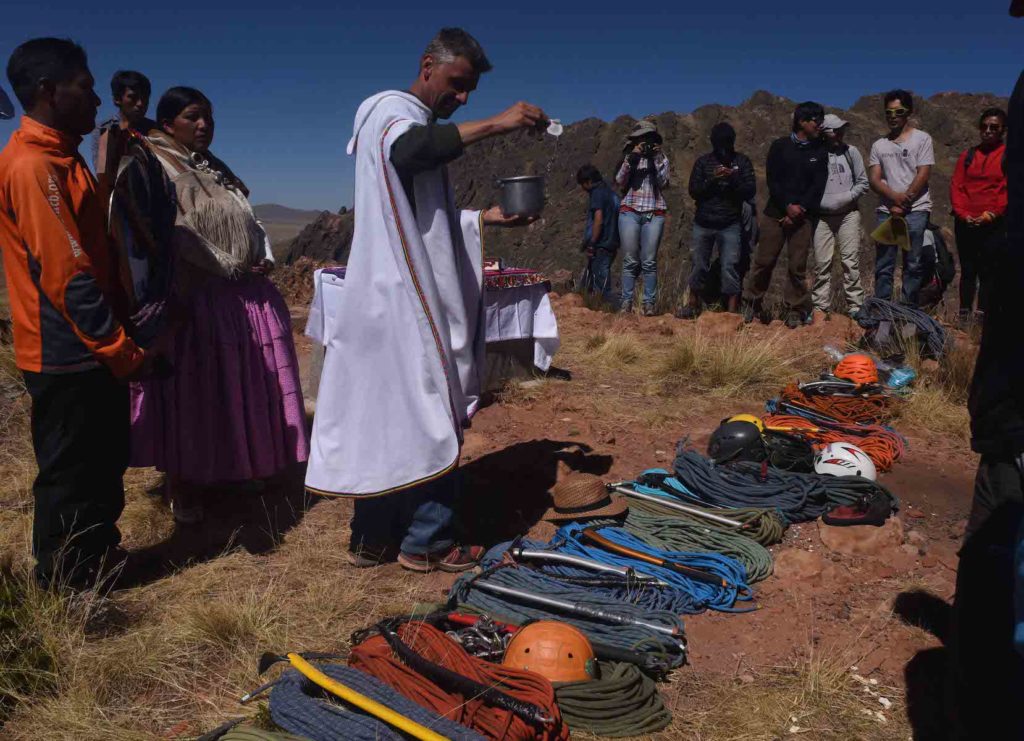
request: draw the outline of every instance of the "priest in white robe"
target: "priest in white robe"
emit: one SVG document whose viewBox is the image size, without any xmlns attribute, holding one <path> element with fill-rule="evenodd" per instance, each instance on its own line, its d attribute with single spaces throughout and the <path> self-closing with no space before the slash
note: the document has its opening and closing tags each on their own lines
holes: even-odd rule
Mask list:
<svg viewBox="0 0 1024 741">
<path fill-rule="evenodd" d="M 521 102 L 493 118 L 460 124 L 440 123 L 468 101 L 479 80 L 492 67 L 477 40 L 461 29 L 445 28 L 430 42 L 420 61 L 419 76 L 408 91 L 385 91 L 365 100 L 358 109 L 348 153 L 356 156 L 355 229 L 335 330 L 325 340 L 326 348 L 305 486 L 314 494 L 355 497 L 349 556 L 353 565 L 369 566 L 396 558 L 404 567 L 418 571 L 471 569 L 484 549 L 458 542 L 453 527 L 462 433 L 478 406 L 484 359 L 482 253 L 484 227 L 525 225 L 529 220 L 507 217 L 496 207 L 480 212 L 457 210 L 446 166 L 474 142 L 526 128 L 541 129 L 548 121 L 541 109 Z"/>
</svg>

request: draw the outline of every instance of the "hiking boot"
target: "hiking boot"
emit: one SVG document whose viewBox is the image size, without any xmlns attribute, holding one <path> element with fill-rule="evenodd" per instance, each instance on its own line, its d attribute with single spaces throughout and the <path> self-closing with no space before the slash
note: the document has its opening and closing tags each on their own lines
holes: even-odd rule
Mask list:
<svg viewBox="0 0 1024 741">
<path fill-rule="evenodd" d="M 758 312 L 754 302 L 744 300 L 742 303 L 742 307 L 741 312 L 744 323 L 748 324 L 753 322 L 755 316 Z"/>
<path fill-rule="evenodd" d="M 651 317 L 656 315 L 655 309 L 653 304 L 644 304 L 642 310 L 643 316 L 647 317 Z"/>
<path fill-rule="evenodd" d="M 436 554 L 413 554 L 402 552 L 398 555 L 398 561 L 401 566 L 409 570 L 424 573 L 436 570 L 452 573 L 467 571 L 475 567 L 485 553 L 485 549 L 481 546 L 453 545 L 449 550 L 440 552 Z"/>
<path fill-rule="evenodd" d="M 790 309 L 786 315 L 785 324 L 789 329 L 795 329 L 803 324 L 803 318 L 798 310 Z"/>
<path fill-rule="evenodd" d="M 687 320 L 695 320 L 701 313 L 699 309 L 691 305 L 687 305 L 679 309 L 675 314 L 676 318 Z"/>
<path fill-rule="evenodd" d="M 631 302 L 627 303 L 622 303 L 617 311 L 621 314 L 628 314 L 633 312 L 633 306 Z"/>
<path fill-rule="evenodd" d="M 356 547 L 350 545 L 346 555 L 348 562 L 356 568 L 370 568 L 396 560 L 396 549 L 392 546 L 371 546 L 364 544 Z"/>
</svg>

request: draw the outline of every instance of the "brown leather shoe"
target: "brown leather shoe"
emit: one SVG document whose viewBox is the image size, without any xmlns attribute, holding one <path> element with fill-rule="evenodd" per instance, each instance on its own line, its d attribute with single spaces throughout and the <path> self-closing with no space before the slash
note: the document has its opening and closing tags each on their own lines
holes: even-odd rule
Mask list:
<svg viewBox="0 0 1024 741">
<path fill-rule="evenodd" d="M 404 552 L 399 553 L 397 560 L 401 566 L 409 570 L 424 573 L 435 570 L 439 570 L 450 573 L 457 573 L 474 568 L 485 553 L 485 547 L 474 545 L 453 545 L 449 550 L 431 554 L 411 554 Z"/>
</svg>

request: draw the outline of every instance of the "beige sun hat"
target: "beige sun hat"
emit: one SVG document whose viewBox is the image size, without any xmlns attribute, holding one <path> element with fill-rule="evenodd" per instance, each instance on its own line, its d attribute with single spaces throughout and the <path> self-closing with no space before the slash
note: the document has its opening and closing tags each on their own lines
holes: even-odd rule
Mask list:
<svg viewBox="0 0 1024 741">
<path fill-rule="evenodd" d="M 604 483 L 599 477 L 587 474 L 573 473 L 555 485 L 550 492 L 554 505 L 544 514 L 543 519 L 551 521 L 567 521 L 622 517 L 628 510 L 628 505 L 623 498 L 609 493 Z"/>
</svg>

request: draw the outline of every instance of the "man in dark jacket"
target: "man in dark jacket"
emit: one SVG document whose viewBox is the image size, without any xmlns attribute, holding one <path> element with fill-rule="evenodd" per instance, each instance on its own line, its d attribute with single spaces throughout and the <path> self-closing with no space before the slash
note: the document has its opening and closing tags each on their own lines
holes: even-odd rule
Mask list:
<svg viewBox="0 0 1024 741">
<path fill-rule="evenodd" d="M 810 297 L 805 278 L 807 260 L 812 240 L 812 219 L 817 213 L 828 177 L 828 157 L 819 139 L 825 111 L 820 104 L 808 101 L 800 104 L 794 109 L 792 133 L 772 142 L 766 161 L 766 176 L 770 197 L 763 213 L 760 238 L 744 293 L 744 320 L 750 323 L 756 314 L 763 314 L 761 302 L 770 284 L 773 271 L 783 247 L 787 247 L 788 278 L 783 294 L 786 311 L 785 324 L 793 330 L 810 316 Z"/>
<path fill-rule="evenodd" d="M 738 267 L 741 255 L 741 222 L 743 203 L 755 197 L 756 182 L 752 164 L 748 157 L 735 151 L 735 130 L 728 122 L 720 122 L 713 127 L 710 136 L 713 151 L 698 158 L 693 167 L 689 183 L 689 193 L 696 203 L 691 251 L 691 266 L 688 305 L 679 312 L 680 318 L 693 319 L 700 313 L 702 295 L 707 280 L 714 247 L 718 244 L 721 267 L 721 294 L 729 311 L 736 312 L 739 307 L 741 287 Z"/>
<path fill-rule="evenodd" d="M 1024 724 L 1019 705 L 1024 693 L 1024 660 L 1014 649 L 1014 551 L 1024 517 L 1024 360 L 1024 346 L 1020 339 L 1019 299 L 1024 292 L 1024 72 L 1017 83 L 1009 105 L 1005 167 L 1007 178 L 1006 240 L 992 257 L 992 285 L 985 313 L 983 334 L 969 401 L 973 449 L 981 455 L 971 510 L 960 555 L 950 639 L 953 719 L 951 739 L 1024 738 Z M 1016 1 L 1017 14 L 1024 14 L 1024 2 Z"/>
</svg>

